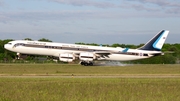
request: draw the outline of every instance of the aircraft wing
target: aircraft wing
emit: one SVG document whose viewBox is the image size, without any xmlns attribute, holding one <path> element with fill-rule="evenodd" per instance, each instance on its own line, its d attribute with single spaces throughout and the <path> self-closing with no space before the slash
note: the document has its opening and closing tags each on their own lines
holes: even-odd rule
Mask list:
<svg viewBox="0 0 180 101">
<path fill-rule="evenodd" d="M 107 51 L 95 51 L 97 52 L 92 52 L 97 56 L 102 57 L 103 56 L 107 56 L 111 54 L 111 52 Z"/>
</svg>

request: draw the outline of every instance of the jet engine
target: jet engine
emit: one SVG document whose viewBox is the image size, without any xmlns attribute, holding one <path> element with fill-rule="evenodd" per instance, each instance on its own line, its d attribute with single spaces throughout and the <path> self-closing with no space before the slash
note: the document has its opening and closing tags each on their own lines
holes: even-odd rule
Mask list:
<svg viewBox="0 0 180 101">
<path fill-rule="evenodd" d="M 75 56 L 72 54 L 68 53 L 64 53 L 59 55 L 59 60 L 65 62 L 73 62 L 71 61 L 75 60 Z"/>
<path fill-rule="evenodd" d="M 79 58 L 81 61 L 93 61 L 95 58 L 96 60 L 96 58 L 95 54 L 88 52 L 83 52 L 85 53 L 80 53 Z"/>
</svg>

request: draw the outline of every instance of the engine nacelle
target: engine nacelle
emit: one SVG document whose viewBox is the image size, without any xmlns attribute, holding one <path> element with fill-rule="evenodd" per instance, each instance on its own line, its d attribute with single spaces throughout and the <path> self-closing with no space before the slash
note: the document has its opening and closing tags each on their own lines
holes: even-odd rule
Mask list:
<svg viewBox="0 0 180 101">
<path fill-rule="evenodd" d="M 80 60 L 85 61 L 94 61 L 92 60 L 96 59 L 96 57 L 93 53 L 87 52 L 83 53 L 80 53 L 79 58 Z"/>
<path fill-rule="evenodd" d="M 61 54 L 59 56 L 59 60 L 65 62 L 73 62 L 71 61 L 75 60 L 75 56 L 72 54 L 66 53 Z"/>
</svg>

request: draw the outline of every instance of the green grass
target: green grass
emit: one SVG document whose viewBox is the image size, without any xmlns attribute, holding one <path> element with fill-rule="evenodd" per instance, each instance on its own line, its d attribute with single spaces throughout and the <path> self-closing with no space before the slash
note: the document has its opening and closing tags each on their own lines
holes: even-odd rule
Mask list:
<svg viewBox="0 0 180 101">
<path fill-rule="evenodd" d="M 0 101 L 180 101 L 180 77 L 162 78 L 149 77 L 147 78 L 125 78 L 121 77 L 111 78 L 98 78 L 97 74 L 98 75 L 110 75 L 114 76 L 119 75 L 180 75 L 180 65 L 142 65 L 120 66 L 112 66 L 114 67 L 106 66 L 98 66 L 86 67 L 78 65 L 72 65 L 50 64 L 0 64 Z M 77 75 L 84 75 L 84 76 L 88 75 L 97 76 L 97 78 L 81 78 L 71 77 L 72 74 Z M 26 74 L 45 75 L 45 76 L 22 76 Z M 63 75 L 71 76 L 69 78 L 63 77 Z M 56 75 L 56 77 L 52 76 L 46 76 L 48 75 Z"/>
<path fill-rule="evenodd" d="M 20 75 L 27 74 L 52 75 L 50 74 L 59 75 L 72 75 L 70 74 L 79 75 L 112 75 L 131 74 L 180 74 L 180 65 L 170 65 L 172 64 L 166 65 L 162 65 L 164 64 L 158 65 L 139 65 L 121 66 L 87 66 L 87 67 L 79 65 L 70 65 L 64 64 L 66 65 L 58 64 L 0 64 L 0 74 Z"/>
<path fill-rule="evenodd" d="M 141 79 L 137 79 L 113 78 L 109 79 L 105 78 L 87 78 L 89 79 L 83 78 L 38 78 L 1 78 L 0 81 L 0 100 L 3 101 L 180 101 L 180 85 L 180 79 L 144 79 L 146 78 Z"/>
</svg>

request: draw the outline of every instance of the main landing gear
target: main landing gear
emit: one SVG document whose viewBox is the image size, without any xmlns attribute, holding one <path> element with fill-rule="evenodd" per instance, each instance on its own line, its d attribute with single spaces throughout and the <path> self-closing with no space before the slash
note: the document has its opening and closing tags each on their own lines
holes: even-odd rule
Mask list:
<svg viewBox="0 0 180 101">
<path fill-rule="evenodd" d="M 81 61 L 80 64 L 86 66 L 93 66 L 93 62 L 89 61 Z"/>
</svg>

